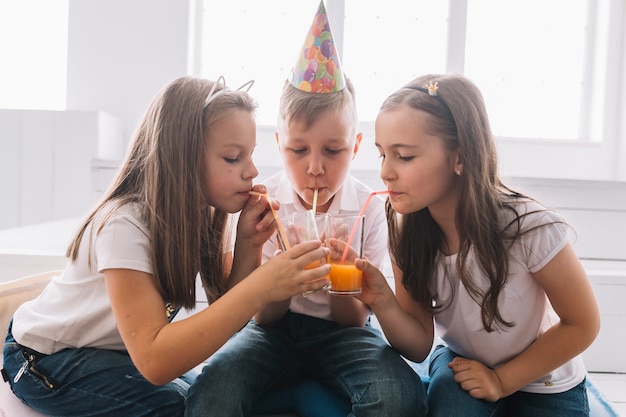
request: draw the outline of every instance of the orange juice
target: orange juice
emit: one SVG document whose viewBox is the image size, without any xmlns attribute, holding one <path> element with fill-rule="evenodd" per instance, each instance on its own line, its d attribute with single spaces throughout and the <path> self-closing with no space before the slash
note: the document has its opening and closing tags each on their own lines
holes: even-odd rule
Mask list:
<svg viewBox="0 0 626 417">
<path fill-rule="evenodd" d="M 318 260 L 304 267 L 305 270 L 309 270 L 320 266 L 324 264 L 322 261 Z M 330 288 L 330 284 L 327 285 L 318 290 L 308 291 L 301 294 L 304 297 L 314 293 L 326 290 Z M 305 283 L 313 282 L 324 279 L 329 279 L 328 275 L 319 278 L 312 281 L 308 281 Z"/>
<path fill-rule="evenodd" d="M 317 260 L 304 267 L 305 270 L 308 270 L 316 268 L 326 263 L 319 260 Z M 316 281 L 322 279 L 329 279 L 327 274 L 324 276 L 319 278 L 314 281 Z"/>
<path fill-rule="evenodd" d="M 341 264 L 331 263 L 331 270 L 329 275 L 329 279 L 331 283 L 331 287 L 328 293 L 343 295 L 352 294 L 361 294 L 362 276 L 362 271 L 358 270 L 354 264 Z"/>
</svg>

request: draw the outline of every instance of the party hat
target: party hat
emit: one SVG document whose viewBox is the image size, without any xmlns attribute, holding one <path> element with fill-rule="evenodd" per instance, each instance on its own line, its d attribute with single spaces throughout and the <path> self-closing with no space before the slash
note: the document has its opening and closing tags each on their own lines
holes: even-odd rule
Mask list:
<svg viewBox="0 0 626 417">
<path fill-rule="evenodd" d="M 323 0 L 321 1 L 295 66 L 292 71 L 291 84 L 302 91 L 317 93 L 331 93 L 340 91 L 345 88 L 346 84 L 343 72 L 335 45 Z"/>
</svg>

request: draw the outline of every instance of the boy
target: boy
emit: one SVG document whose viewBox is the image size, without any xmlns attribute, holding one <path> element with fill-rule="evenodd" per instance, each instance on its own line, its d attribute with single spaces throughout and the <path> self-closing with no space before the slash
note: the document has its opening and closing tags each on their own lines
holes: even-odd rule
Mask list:
<svg viewBox="0 0 626 417">
<path fill-rule="evenodd" d="M 304 403 L 299 404 L 309 416 L 321 401 L 337 401 L 338 408 L 344 407 L 343 415 L 374 416 L 421 416 L 426 414 L 424 389 L 420 379 L 400 355 L 390 348 L 379 332 L 369 325 L 369 308 L 355 297 L 330 295 L 324 291 L 305 296 L 297 296 L 271 305 L 257 313 L 252 321 L 211 358 L 199 378 L 189 405 L 190 415 L 211 415 L 211 408 L 221 415 L 251 415 L 252 411 L 283 412 L 285 409 L 271 409 L 267 396 L 281 402 L 276 396 L 283 387 L 291 386 L 303 380 L 314 380 L 322 384 L 327 390 L 323 398 L 314 398 L 309 391 Z M 353 88 L 340 69 L 333 44 L 329 54 L 328 45 L 314 51 L 320 43 L 315 40 L 303 50 L 303 59 L 296 65 L 291 82 L 286 82 L 281 96 L 276 138 L 285 169 L 265 181 L 268 194 L 280 202 L 280 217 L 284 218 L 296 211 L 312 209 L 314 193 L 317 189 L 317 212 L 333 214 L 344 213 L 358 213 L 372 191 L 349 174 L 350 161 L 357 155 L 363 134 L 357 132 L 357 115 Z M 381 269 L 387 254 L 387 232 L 383 199 L 376 197 L 368 205 L 365 215 L 364 240 L 364 256 Z M 309 38 L 328 38 L 326 14 L 321 2 Z M 271 258 L 279 247 L 275 236 L 264 245 L 263 260 Z M 318 70 L 316 76 L 304 75 L 310 67 Z M 307 57 L 319 57 L 323 55 L 320 62 L 309 63 Z M 194 414 L 203 407 L 204 414 Z"/>
</svg>

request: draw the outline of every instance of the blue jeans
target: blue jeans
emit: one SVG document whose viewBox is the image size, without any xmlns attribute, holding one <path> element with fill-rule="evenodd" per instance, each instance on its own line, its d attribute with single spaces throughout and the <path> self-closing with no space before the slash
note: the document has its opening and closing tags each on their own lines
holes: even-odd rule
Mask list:
<svg viewBox="0 0 626 417">
<path fill-rule="evenodd" d="M 55 416 L 71 416 L 82 417 L 86 416 L 137 417 L 183 416 L 185 396 L 194 376 L 190 373 L 164 386 L 156 386 L 147 381 L 136 368 L 125 351 L 114 351 L 92 348 L 66 349 L 50 355 L 41 354 L 16 343 L 9 327 L 3 351 L 4 357 L 4 367 L 8 374 L 12 391 L 26 404 L 43 414 Z M 14 382 L 15 377 L 26 362 L 29 362 L 18 381 Z"/>
<path fill-rule="evenodd" d="M 566 392 L 555 394 L 538 394 L 519 391 L 494 403 L 473 398 L 454 381 L 453 372 L 448 368 L 448 364 L 457 355 L 447 347 L 438 346 L 431 355 L 430 372 L 430 382 L 428 388 L 428 397 L 429 417 L 451 417 L 455 416 L 476 417 L 589 417 L 589 405 L 584 381 Z"/>
<path fill-rule="evenodd" d="M 288 312 L 274 327 L 256 325 L 253 320 L 211 357 L 189 391 L 186 417 L 209 416 L 251 416 L 258 400 L 281 388 L 297 383 L 307 377 L 312 377 L 323 384 L 351 405 L 349 416 L 401 417 L 426 415 L 425 391 L 421 380 L 401 356 L 386 343 L 379 331 L 370 326 L 341 328 L 334 322 Z"/>
</svg>

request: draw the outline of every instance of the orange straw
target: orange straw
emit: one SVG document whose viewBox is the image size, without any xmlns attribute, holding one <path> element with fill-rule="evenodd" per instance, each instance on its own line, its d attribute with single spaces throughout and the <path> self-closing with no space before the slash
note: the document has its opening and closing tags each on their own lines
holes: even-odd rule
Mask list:
<svg viewBox="0 0 626 417">
<path fill-rule="evenodd" d="M 278 229 L 279 237 L 283 246 L 285 250 L 289 250 L 290 246 L 288 241 L 287 236 L 280 221 L 278 214 L 274 208 L 273 209 L 272 202 L 270 196 L 266 193 L 261 193 L 254 191 L 249 191 L 249 194 L 252 195 L 265 197 L 271 210 L 275 220 Z"/>
<path fill-rule="evenodd" d="M 347 255 L 352 241 L 356 232 L 360 218 L 363 216 L 367 207 L 374 195 L 384 194 L 388 194 L 390 192 L 386 190 L 382 191 L 377 191 L 370 193 L 361 210 L 357 219 L 354 224 L 351 231 L 349 236 L 343 253 L 341 258 L 340 263 L 343 264 Z"/>
</svg>

